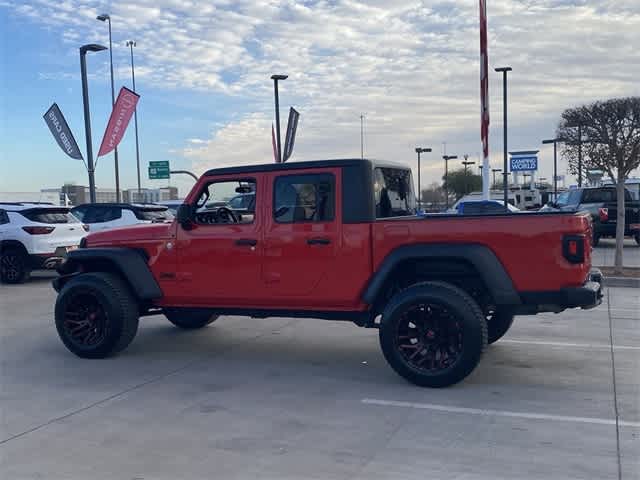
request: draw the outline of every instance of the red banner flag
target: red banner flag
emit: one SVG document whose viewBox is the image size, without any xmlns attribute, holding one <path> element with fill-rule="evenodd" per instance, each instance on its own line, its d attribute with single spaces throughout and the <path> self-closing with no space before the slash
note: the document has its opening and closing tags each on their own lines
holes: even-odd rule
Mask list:
<svg viewBox="0 0 640 480">
<path fill-rule="evenodd" d="M 137 103 L 139 99 L 139 95 L 125 87 L 122 87 L 115 103 L 104 134 L 100 149 L 97 156 L 99 157 L 107 154 L 116 148 L 122 139 L 132 115 L 136 108 Z"/>
<path fill-rule="evenodd" d="M 483 151 L 483 160 L 489 158 L 489 125 L 490 121 L 489 114 L 488 70 L 488 51 L 487 28 L 486 0 L 479 0 L 480 16 L 480 77 L 481 99 L 481 136 Z"/>
<path fill-rule="evenodd" d="M 276 141 L 274 127 L 273 122 L 272 124 L 272 142 L 273 154 L 275 163 L 279 163 L 278 160 L 277 146 Z"/>
</svg>

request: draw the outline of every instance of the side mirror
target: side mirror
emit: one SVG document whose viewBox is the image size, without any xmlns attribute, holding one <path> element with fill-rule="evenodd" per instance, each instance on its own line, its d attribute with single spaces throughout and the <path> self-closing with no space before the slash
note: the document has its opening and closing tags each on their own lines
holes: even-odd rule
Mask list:
<svg viewBox="0 0 640 480">
<path fill-rule="evenodd" d="M 187 204 L 182 204 L 177 208 L 176 218 L 178 223 L 186 230 L 191 230 L 192 226 L 193 209 L 191 205 Z"/>
</svg>

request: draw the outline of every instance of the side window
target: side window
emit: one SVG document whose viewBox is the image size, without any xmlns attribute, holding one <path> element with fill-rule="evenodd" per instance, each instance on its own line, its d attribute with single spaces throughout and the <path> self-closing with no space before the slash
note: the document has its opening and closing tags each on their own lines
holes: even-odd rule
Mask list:
<svg viewBox="0 0 640 480">
<path fill-rule="evenodd" d="M 277 177 L 274 186 L 274 198 L 273 215 L 276 222 L 281 223 L 322 222 L 333 221 L 335 214 L 335 177 L 330 174 L 304 174 L 302 175 L 290 175 Z"/>
<path fill-rule="evenodd" d="M 82 222 L 82 221 L 86 221 L 84 219 L 85 215 L 86 217 L 87 207 L 79 207 L 71 210 L 71 213 Z"/>
<path fill-rule="evenodd" d="M 374 192 L 376 207 L 376 218 L 383 218 L 414 215 L 416 212 L 415 195 L 413 189 L 413 183 L 410 169 L 377 167 L 374 171 Z"/>
<path fill-rule="evenodd" d="M 195 222 L 201 224 L 226 224 L 235 223 L 248 224 L 253 223 L 255 215 L 255 207 L 256 185 L 255 179 L 242 179 L 220 181 L 209 183 L 200 194 L 196 207 Z M 249 198 L 251 208 L 242 208 L 243 197 Z"/>
<path fill-rule="evenodd" d="M 87 207 L 82 211 L 84 212 L 82 215 L 81 220 L 85 223 L 97 223 L 96 218 L 98 217 L 99 213 L 100 207 L 92 206 L 94 207 Z"/>
</svg>

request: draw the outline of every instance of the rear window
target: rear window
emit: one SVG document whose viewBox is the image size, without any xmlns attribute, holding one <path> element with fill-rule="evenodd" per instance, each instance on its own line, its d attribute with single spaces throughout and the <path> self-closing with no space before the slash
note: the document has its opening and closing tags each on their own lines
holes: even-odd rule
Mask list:
<svg viewBox="0 0 640 480">
<path fill-rule="evenodd" d="M 413 189 L 413 182 L 410 170 L 395 168 L 378 168 L 374 170 L 374 189 L 376 208 L 376 218 L 382 218 L 414 215 L 416 212 L 416 201 Z"/>
<path fill-rule="evenodd" d="M 31 209 L 19 212 L 23 216 L 32 222 L 50 224 L 79 223 L 79 220 L 66 209 Z"/>
<path fill-rule="evenodd" d="M 604 189 L 598 189 L 584 190 L 583 196 L 582 203 L 608 203 L 617 201 L 617 192 L 615 188 L 606 188 Z M 625 200 L 629 201 L 632 200 L 631 193 L 627 190 L 625 190 Z"/>
<path fill-rule="evenodd" d="M 582 203 L 596 203 L 611 202 L 615 202 L 616 198 L 616 193 L 615 189 L 596 189 L 592 190 L 584 190 L 581 204 Z"/>
<path fill-rule="evenodd" d="M 137 219 L 141 220 L 157 222 L 168 221 L 173 219 L 172 213 L 167 209 L 161 210 L 153 209 L 135 209 L 134 213 Z"/>
</svg>

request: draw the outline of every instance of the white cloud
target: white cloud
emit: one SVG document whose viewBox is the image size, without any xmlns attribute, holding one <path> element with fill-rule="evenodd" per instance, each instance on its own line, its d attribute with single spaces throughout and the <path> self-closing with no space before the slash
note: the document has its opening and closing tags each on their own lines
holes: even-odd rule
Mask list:
<svg viewBox="0 0 640 480">
<path fill-rule="evenodd" d="M 198 170 L 212 165 L 271 161 L 272 86 L 269 75 L 281 72 L 291 76 L 281 87 L 282 115 L 286 121 L 286 107 L 292 103 L 303 113 L 294 158 L 316 158 L 336 156 L 359 156 L 359 115 L 366 113 L 366 150 L 369 155 L 414 163 L 413 149 L 417 144 L 432 146 L 437 153 L 442 141 L 448 141 L 449 152 L 474 156 L 479 149 L 479 105 L 477 0 L 311 1 L 277 0 L 192 1 L 150 0 L 104 2 L 96 0 L 54 2 L 38 0 L 29 5 L 18 2 L 3 2 L 18 15 L 29 17 L 50 26 L 64 26 L 64 39 L 76 43 L 78 38 L 107 42 L 104 29 L 96 28 L 94 16 L 107 8 L 113 17 L 114 33 L 124 41 L 119 31 L 136 40 L 136 72 L 146 83 L 163 89 L 189 89 L 243 99 L 245 110 L 227 113 L 227 124 L 217 127 L 208 141 L 185 138 L 184 156 L 194 160 Z M 552 135 L 562 109 L 598 98 L 636 94 L 640 67 L 637 61 L 637 47 L 640 43 L 640 6 L 636 0 L 494 0 L 489 3 L 490 67 L 508 63 L 515 69 L 510 78 L 510 148 L 538 148 L 540 139 Z M 501 77 L 491 74 L 492 140 L 494 164 L 501 160 Z M 436 152 L 424 162 L 427 180 L 436 179 L 442 167 Z M 123 67 L 117 74 L 128 79 L 129 72 Z"/>
</svg>

